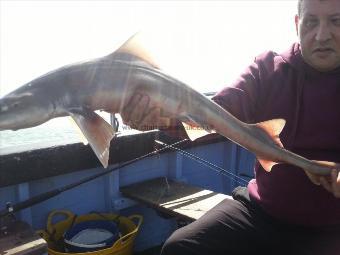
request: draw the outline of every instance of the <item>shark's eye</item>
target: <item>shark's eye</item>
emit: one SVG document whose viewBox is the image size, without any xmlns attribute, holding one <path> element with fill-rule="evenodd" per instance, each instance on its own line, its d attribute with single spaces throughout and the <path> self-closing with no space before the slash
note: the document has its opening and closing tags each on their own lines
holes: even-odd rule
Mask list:
<svg viewBox="0 0 340 255">
<path fill-rule="evenodd" d="M 4 105 L 0 105 L 0 112 L 4 112 L 8 110 L 8 106 Z"/>
<path fill-rule="evenodd" d="M 13 102 L 13 107 L 16 108 L 21 104 L 19 102 L 15 102 L 14 104 Z"/>
</svg>

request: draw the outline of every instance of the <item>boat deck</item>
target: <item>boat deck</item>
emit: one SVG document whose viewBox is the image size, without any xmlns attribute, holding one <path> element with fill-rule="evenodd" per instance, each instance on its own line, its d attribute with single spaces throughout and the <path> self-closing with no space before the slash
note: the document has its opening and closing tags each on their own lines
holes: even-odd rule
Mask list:
<svg viewBox="0 0 340 255">
<path fill-rule="evenodd" d="M 143 251 L 135 253 L 135 255 L 159 255 L 162 247 L 161 245 L 153 247 L 152 247 Z"/>
</svg>

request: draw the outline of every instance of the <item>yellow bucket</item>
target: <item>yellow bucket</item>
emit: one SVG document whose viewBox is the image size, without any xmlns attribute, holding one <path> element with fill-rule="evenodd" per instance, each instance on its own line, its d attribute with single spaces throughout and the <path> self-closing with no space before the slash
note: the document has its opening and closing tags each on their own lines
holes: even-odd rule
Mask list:
<svg viewBox="0 0 340 255">
<path fill-rule="evenodd" d="M 115 214 L 101 213 L 93 213 L 77 216 L 71 212 L 66 210 L 54 210 L 48 215 L 46 230 L 41 230 L 37 231 L 46 241 L 48 244 L 48 254 L 53 255 L 67 255 L 71 254 L 84 255 L 132 255 L 133 243 L 143 219 L 142 215 L 133 215 L 126 217 Z M 85 221 L 98 220 L 102 220 L 104 219 L 117 221 L 119 229 L 122 235 L 111 247 L 92 252 L 80 253 L 67 253 L 60 248 L 60 245 L 63 239 L 63 235 L 67 229 L 68 229 L 74 224 Z M 67 218 L 56 223 L 52 223 L 53 218 L 57 215 L 62 215 Z"/>
</svg>

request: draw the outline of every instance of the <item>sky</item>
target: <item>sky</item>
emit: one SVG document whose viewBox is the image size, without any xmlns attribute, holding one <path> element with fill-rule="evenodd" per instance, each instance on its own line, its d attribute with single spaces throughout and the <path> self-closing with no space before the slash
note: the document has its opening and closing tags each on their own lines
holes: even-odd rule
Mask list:
<svg viewBox="0 0 340 255">
<path fill-rule="evenodd" d="M 4 95 L 18 87 L 43 74 L 64 65 L 105 55 L 111 53 L 133 34 L 140 32 L 148 39 L 144 42 L 164 71 L 202 92 L 216 91 L 233 82 L 237 77 L 253 60 L 255 56 L 266 50 L 284 51 L 296 40 L 294 17 L 296 10 L 296 0 L 260 1 L 256 0 L 194 1 L 33 1 L 10 1 L 0 0 L 0 96 Z"/>
</svg>

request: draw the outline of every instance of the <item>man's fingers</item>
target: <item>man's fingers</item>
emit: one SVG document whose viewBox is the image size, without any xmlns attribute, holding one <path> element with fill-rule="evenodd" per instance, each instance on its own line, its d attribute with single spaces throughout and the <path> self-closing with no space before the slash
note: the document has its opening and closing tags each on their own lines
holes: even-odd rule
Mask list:
<svg viewBox="0 0 340 255">
<path fill-rule="evenodd" d="M 165 117 L 161 117 L 161 109 L 156 107 L 156 108 L 151 109 L 149 113 L 145 115 L 144 119 L 141 122 L 139 128 L 140 126 L 141 130 L 148 130 L 164 128 L 169 126 L 170 124 L 170 119 Z"/>
<path fill-rule="evenodd" d="M 130 122 L 138 126 L 139 124 L 143 119 L 143 117 L 148 110 L 149 105 L 149 101 L 150 101 L 148 96 L 141 96 L 139 101 L 135 100 L 137 101 L 132 103 L 136 103 L 133 108 L 133 109 L 130 113 Z"/>
<path fill-rule="evenodd" d="M 151 112 L 153 112 L 152 114 L 147 116 L 147 120 L 145 121 L 150 121 L 150 123 L 152 119 L 154 119 L 156 123 L 158 129 L 166 128 L 170 126 L 170 118 L 166 117 L 162 117 L 161 109 L 160 108 L 156 108 Z"/>
<path fill-rule="evenodd" d="M 335 197 L 340 198 L 340 172 L 336 170 L 334 170 L 331 172 L 331 176 L 332 182 L 331 180 L 332 185 L 331 186 L 333 193 Z"/>
<path fill-rule="evenodd" d="M 315 185 L 320 185 L 335 196 L 335 197 L 340 198 L 340 172 L 337 170 L 332 170 L 331 175 L 327 176 L 323 176 L 317 175 L 310 173 L 307 171 L 305 171 L 306 175 L 308 176 L 312 183 L 317 184 Z"/>
<path fill-rule="evenodd" d="M 305 171 L 306 175 L 309 177 L 310 181 L 316 185 L 320 185 L 321 184 L 320 181 L 320 177 L 311 173 L 307 171 Z"/>
<path fill-rule="evenodd" d="M 162 117 L 161 110 L 158 106 L 150 109 L 150 98 L 146 95 L 137 94 L 132 97 L 127 105 L 125 105 L 121 113 L 121 115 L 124 124 L 129 126 L 134 129 L 137 129 L 143 131 L 168 127 L 170 124 L 170 118 Z"/>
<path fill-rule="evenodd" d="M 124 107 L 122 110 L 122 112 L 120 114 L 123 120 L 124 124 L 129 124 L 127 123 L 131 120 L 130 115 L 131 117 L 131 112 L 133 111 L 137 104 L 141 99 L 142 96 L 139 94 L 135 94 L 130 100 Z"/>
<path fill-rule="evenodd" d="M 156 129 L 157 127 L 157 118 L 159 118 L 160 113 L 160 109 L 158 108 L 154 108 L 150 110 L 151 111 L 147 113 L 144 118 L 141 122 L 139 128 L 142 130 L 149 130 Z"/>
<path fill-rule="evenodd" d="M 320 182 L 323 187 L 328 191 L 332 193 L 333 193 L 332 186 L 332 184 L 324 177 L 320 177 Z"/>
<path fill-rule="evenodd" d="M 127 105 L 125 105 L 122 111 L 121 116 L 123 120 L 123 123 L 132 127 L 133 128 L 138 128 L 140 122 L 142 121 L 143 117 L 148 110 L 149 104 L 149 97 L 144 95 L 136 94 L 130 100 Z"/>
</svg>

